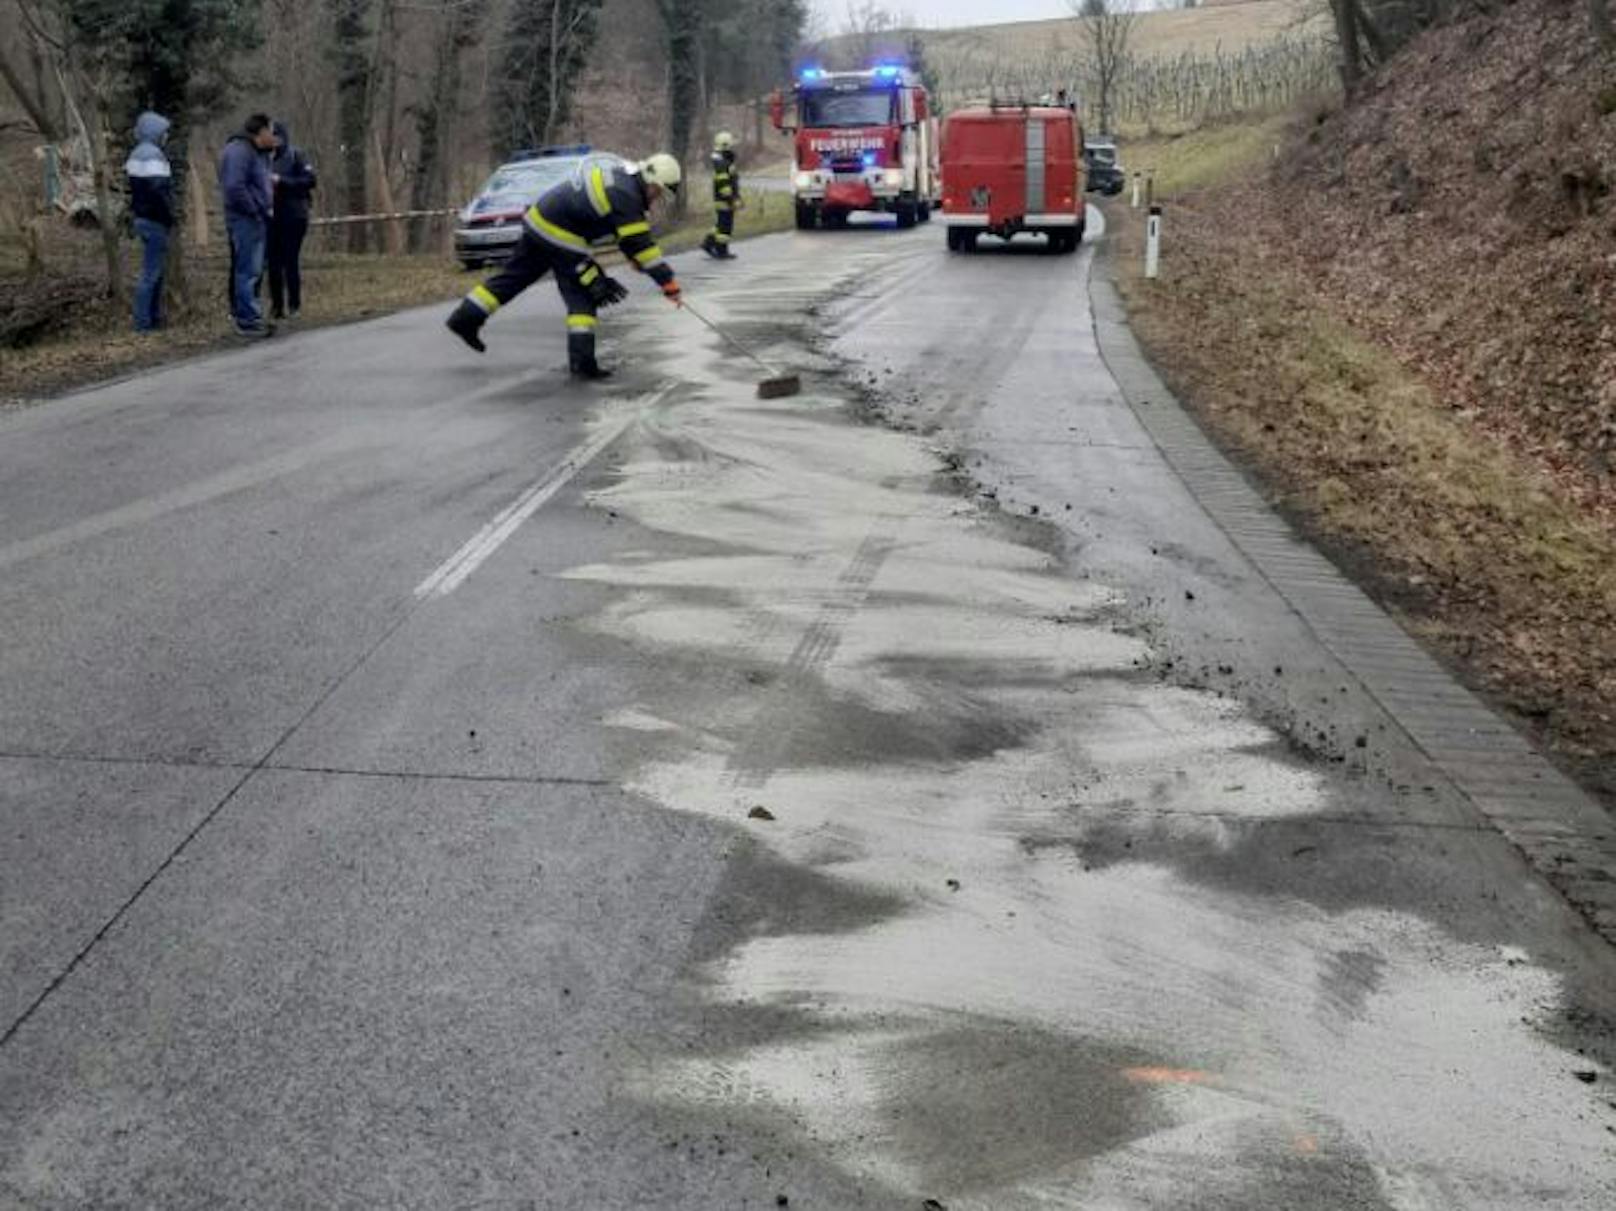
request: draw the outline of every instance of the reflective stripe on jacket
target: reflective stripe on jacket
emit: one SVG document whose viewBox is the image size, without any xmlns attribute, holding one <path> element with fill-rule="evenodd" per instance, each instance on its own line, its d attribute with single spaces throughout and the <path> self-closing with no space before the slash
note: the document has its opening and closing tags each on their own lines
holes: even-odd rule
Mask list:
<svg viewBox="0 0 1616 1211">
<path fill-rule="evenodd" d="M 651 232 L 645 186 L 638 174 L 624 164 L 586 163 L 573 177 L 548 189 L 526 213 L 525 224 L 538 238 L 584 262 L 594 245 L 611 239 L 628 259 L 662 286 L 675 277 Z M 574 274 L 580 272 L 581 265 L 574 263 Z"/>
<path fill-rule="evenodd" d="M 738 170 L 735 165 L 735 157 L 732 151 L 714 152 L 712 159 L 714 201 L 733 204 L 739 197 L 740 181 Z"/>
</svg>

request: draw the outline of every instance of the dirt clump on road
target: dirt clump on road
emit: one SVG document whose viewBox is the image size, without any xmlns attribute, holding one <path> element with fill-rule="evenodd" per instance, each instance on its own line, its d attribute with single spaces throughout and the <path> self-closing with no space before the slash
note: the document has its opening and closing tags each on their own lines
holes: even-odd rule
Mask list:
<svg viewBox="0 0 1616 1211">
<path fill-rule="evenodd" d="M 1140 224 L 1117 206 L 1119 281 L 1147 349 L 1217 438 L 1241 455 L 1306 529 L 1480 690 L 1510 709 L 1592 788 L 1616 804 L 1616 241 L 1616 56 L 1600 55 L 1580 13 L 1560 0 L 1526 0 L 1426 34 L 1369 81 L 1357 103 L 1313 111 L 1263 148 L 1268 164 L 1169 200 L 1162 281 L 1146 284 L 1138 275 Z M 1129 157 L 1172 157 L 1158 146 Z"/>
</svg>

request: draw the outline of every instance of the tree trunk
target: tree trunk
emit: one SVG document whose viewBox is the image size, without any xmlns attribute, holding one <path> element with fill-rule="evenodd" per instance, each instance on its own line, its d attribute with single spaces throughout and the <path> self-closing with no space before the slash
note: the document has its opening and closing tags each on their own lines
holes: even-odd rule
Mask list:
<svg viewBox="0 0 1616 1211">
<path fill-rule="evenodd" d="M 550 27 L 548 48 L 547 98 L 544 121 L 541 132 L 541 144 L 550 146 L 555 135 L 560 104 L 564 32 L 562 19 L 564 6 L 562 0 L 550 0 Z"/>
<path fill-rule="evenodd" d="M 380 133 L 372 133 L 376 143 L 377 177 L 377 202 L 383 214 L 392 214 L 397 212 L 395 200 L 385 168 L 385 160 L 381 150 Z M 402 220 L 388 219 L 381 221 L 381 242 L 387 254 L 395 256 L 403 252 Z"/>
<path fill-rule="evenodd" d="M 1358 30 L 1358 0 L 1330 0 L 1339 47 L 1339 56 L 1338 66 L 1344 91 L 1349 98 L 1356 94 L 1362 78 L 1362 64 Z"/>
<path fill-rule="evenodd" d="M 669 151 L 684 164 L 687 160 L 699 102 L 700 78 L 699 47 L 703 21 L 702 0 L 661 0 L 668 56 Z M 682 215 L 690 190 L 680 190 L 675 199 L 674 212 Z"/>
<path fill-rule="evenodd" d="M 367 126 L 370 104 L 370 63 L 364 44 L 370 0 L 331 0 L 334 5 L 339 121 L 339 135 L 344 166 L 346 211 L 351 214 L 365 214 L 367 203 L 368 149 Z M 349 224 L 349 251 L 362 254 L 367 248 L 366 228 L 363 223 Z"/>
<path fill-rule="evenodd" d="M 113 219 L 111 191 L 106 162 L 107 100 L 96 90 L 85 87 L 96 99 L 96 130 L 91 130 L 73 97 L 75 89 L 69 86 L 70 79 L 75 86 L 85 85 L 72 44 L 67 42 L 65 65 L 58 64 L 58 82 L 66 102 L 71 120 L 76 127 L 89 159 L 96 202 L 96 217 L 100 233 L 105 266 L 107 297 L 121 302 L 125 296 L 118 229 Z"/>
<path fill-rule="evenodd" d="M 0 46 L 0 75 L 42 137 L 49 142 L 59 142 L 62 136 L 49 112 L 49 101 L 42 89 L 37 93 L 26 85 L 19 72 L 11 62 L 8 54 Z"/>
<path fill-rule="evenodd" d="M 1588 0 L 1590 20 L 1597 39 L 1600 45 L 1608 49 L 1616 45 L 1616 29 L 1613 25 L 1607 0 Z"/>
<path fill-rule="evenodd" d="M 97 128 L 86 141 L 97 145 L 91 152 L 97 211 L 108 284 L 107 296 L 117 302 L 123 302 L 126 297 L 121 249 L 120 223 L 114 216 L 109 161 L 109 117 L 104 103 L 99 103 L 97 113 Z"/>
</svg>

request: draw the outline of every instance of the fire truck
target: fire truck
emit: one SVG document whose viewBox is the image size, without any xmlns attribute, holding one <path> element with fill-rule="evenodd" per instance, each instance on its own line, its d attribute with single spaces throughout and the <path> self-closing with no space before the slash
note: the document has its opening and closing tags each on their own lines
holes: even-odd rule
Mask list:
<svg viewBox="0 0 1616 1211">
<path fill-rule="evenodd" d="M 929 97 L 917 73 L 904 66 L 881 65 L 860 71 L 828 71 L 812 67 L 803 69 L 788 95 L 777 91 L 771 104 L 775 128 L 794 135 L 793 185 L 798 229 L 845 227 L 852 212 L 879 211 L 892 213 L 902 229 L 929 220 L 939 197 L 937 122 L 930 113 Z"/>
</svg>

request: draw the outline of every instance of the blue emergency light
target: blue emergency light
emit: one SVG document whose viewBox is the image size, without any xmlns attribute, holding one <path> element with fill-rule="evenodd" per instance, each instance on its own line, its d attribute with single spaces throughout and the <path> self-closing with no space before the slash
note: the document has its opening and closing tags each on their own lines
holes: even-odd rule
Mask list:
<svg viewBox="0 0 1616 1211">
<path fill-rule="evenodd" d="M 805 81 L 816 80 L 821 79 L 824 75 L 823 70 L 815 67 L 808 67 L 801 70 L 801 79 Z"/>
<path fill-rule="evenodd" d="M 875 165 L 877 158 L 876 152 L 872 151 L 865 151 L 862 157 L 863 163 L 867 168 Z"/>
<path fill-rule="evenodd" d="M 901 67 L 893 65 L 879 65 L 874 69 L 876 75 L 891 78 L 898 76 L 903 71 Z"/>
</svg>

